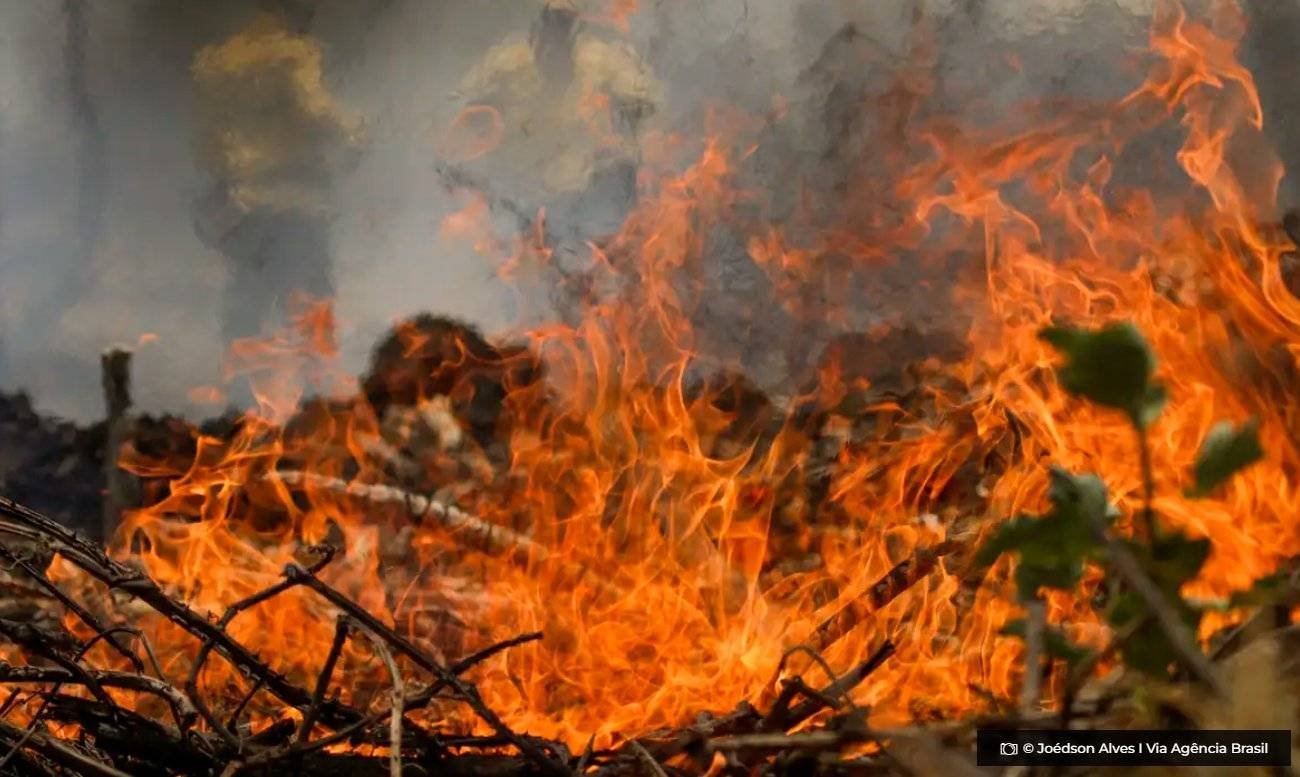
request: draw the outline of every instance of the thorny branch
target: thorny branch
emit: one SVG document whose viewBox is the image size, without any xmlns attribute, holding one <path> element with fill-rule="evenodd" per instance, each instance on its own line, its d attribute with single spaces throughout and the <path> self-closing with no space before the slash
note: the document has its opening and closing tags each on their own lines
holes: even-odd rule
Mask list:
<svg viewBox="0 0 1300 777">
<path fill-rule="evenodd" d="M 102 738 L 108 750 L 82 750 L 48 733 L 36 718 L 28 728 L 0 727 L 0 739 L 22 763 L 48 762 L 80 774 L 115 775 L 147 756 L 126 745 L 134 737 L 155 742 L 150 754 L 168 760 L 165 770 L 180 774 L 224 762 L 226 774 L 252 773 L 325 755 L 330 746 L 361 741 L 387 744 L 387 772 L 399 774 L 403 764 L 436 764 L 475 748 L 514 747 L 520 754 L 507 773 L 575 774 L 575 766 L 620 772 L 630 762 L 657 775 L 670 773 L 662 764 L 692 753 L 720 752 L 736 737 L 783 735 L 826 708 L 836 715 L 845 707 L 839 701 L 893 653 L 892 643 L 885 643 L 863 662 L 818 690 L 797 678 L 787 678 L 779 704 L 765 714 L 747 704 L 711 721 L 631 742 L 618 751 L 589 751 L 574 760 L 563 745 L 514 732 L 485 704 L 476 687 L 459 675 L 504 650 L 540 639 L 541 633 L 527 633 L 489 646 L 446 666 L 317 576 L 334 555 L 329 548 L 315 548 L 319 559 L 309 567 L 289 564 L 281 581 L 228 607 L 220 619 L 209 620 L 167 594 L 141 571 L 112 560 L 97 544 L 24 507 L 0 498 L 0 529 L 44 544 L 106 586 L 133 596 L 193 636 L 199 646 L 182 687 L 167 682 L 146 642 L 144 646 L 158 675 L 88 668 L 80 662 L 91 645 L 131 631 L 119 626 L 107 627 L 64 593 L 59 599 L 97 634 L 77 651 L 55 645 L 54 637 L 0 622 L 7 636 L 52 661 L 55 666 L 0 665 L 0 683 L 53 687 L 33 694 L 55 705 L 59 721 L 76 723 L 93 738 Z M 295 587 L 306 587 L 341 612 L 333 640 L 311 692 L 297 686 L 235 641 L 226 629 L 238 614 Z M 387 709 L 366 713 L 330 697 L 331 679 L 349 636 L 359 630 L 369 637 L 392 678 L 393 689 Z M 494 733 L 486 737 L 432 737 L 405 718 L 408 711 L 422 709 L 445 692 L 468 706 Z M 203 697 L 197 680 L 212 651 L 231 661 L 252 683 L 233 713 L 223 723 Z M 264 689 L 303 717 L 282 734 L 283 719 L 256 733 L 241 730 L 237 721 L 250 700 Z M 117 706 L 105 687 L 154 695 L 170 707 L 178 728 L 170 729 Z M 431 675 L 433 681 L 410 695 L 396 655 Z M 56 694 L 64 684 L 88 688 L 96 701 Z M 144 669 L 136 653 L 116 644 L 133 668 Z M 318 721 L 333 732 L 311 739 Z M 200 718 L 213 735 L 190 730 Z"/>
<path fill-rule="evenodd" d="M 56 522 L 6 498 L 0 496 L 0 529 L 31 539 L 49 542 L 53 550 L 86 573 L 111 589 L 120 591 L 139 600 L 184 630 L 207 642 L 242 673 L 254 681 L 260 681 L 268 691 L 293 708 L 304 709 L 310 704 L 310 695 L 257 657 L 215 624 L 183 603 L 171 598 L 140 570 L 129 567 L 112 559 L 97 544 Z M 345 725 L 362 717 L 336 702 L 322 704 L 321 719 L 331 725 Z"/>
<path fill-rule="evenodd" d="M 230 773 L 290 761 L 356 737 L 387 721 L 393 773 L 399 773 L 403 746 L 404 710 L 425 707 L 441 690 L 450 688 L 496 731 L 497 743 L 514 745 L 534 767 L 552 774 L 570 774 L 568 766 L 545 755 L 547 749 L 569 760 L 562 745 L 516 734 L 484 704 L 475 686 L 458 675 L 505 649 L 539 639 L 540 633 L 524 634 L 487 647 L 445 668 L 355 603 L 315 576 L 334 556 L 332 547 L 313 548 L 320 558 L 309 567 L 290 565 L 282 581 L 231 605 L 217 622 L 211 621 L 169 596 L 142 572 L 111 559 L 99 545 L 37 513 L 0 496 L 0 530 L 45 545 L 112 590 L 127 592 L 199 640 L 198 652 L 182 689 L 167 683 L 147 642 L 143 642 L 158 678 L 144 674 L 142 660 L 113 638 L 124 632 L 144 636 L 125 627 L 106 627 L 87 610 L 60 591 L 54 597 L 97 633 L 85 645 L 57 632 L 47 633 L 27 624 L 0 620 L 0 636 L 55 666 L 17 666 L 0 662 L 0 684 L 50 685 L 43 704 L 26 729 L 0 724 L 0 742 L 24 765 L 33 760 L 21 752 L 79 774 L 120 775 L 125 773 L 94 750 L 84 752 L 44 732 L 40 718 L 51 701 L 93 736 L 96 731 L 112 739 L 132 728 L 168 744 L 156 750 L 174 755 L 177 748 L 194 748 L 186 762 L 207 763 L 224 749 Z M 232 638 L 226 628 L 238 614 L 299 585 L 312 589 L 343 612 L 329 654 L 311 694 L 289 681 Z M 437 683 L 407 699 L 397 663 L 387 659 L 394 685 L 391 708 L 371 715 L 328 697 L 329 681 L 354 622 L 373 638 L 381 659 L 392 648 L 435 676 Z M 227 723 L 219 720 L 201 694 L 198 680 L 207 657 L 214 651 L 226 658 L 253 682 Z M 254 695 L 264 689 L 304 716 L 284 737 L 274 733 L 276 722 L 257 734 L 239 735 L 237 719 Z M 151 694 L 168 703 L 178 727 L 173 732 L 118 706 L 106 687 Z M 80 661 L 99 640 L 113 644 L 137 672 L 86 668 Z M 421 754 L 423 760 L 444 757 L 437 739 L 414 729 L 421 747 L 438 749 Z M 7 546 L 0 556 L 40 581 L 44 577 Z M 98 701 L 56 695 L 63 685 L 84 686 Z M 188 731 L 200 717 L 220 740 Z M 335 731 L 318 740 L 309 739 L 317 720 Z M 190 773 L 170 762 L 169 773 Z"/>
<path fill-rule="evenodd" d="M 887 640 L 845 673 L 836 673 L 813 646 L 797 646 L 788 653 L 806 652 L 831 679 L 817 688 L 798 676 L 779 677 L 779 691 L 764 710 L 743 701 L 730 713 L 628 741 L 614 749 L 596 750 L 593 741 L 578 759 L 562 745 L 511 730 L 462 674 L 504 650 L 542 638 L 532 632 L 493 644 L 446 666 L 318 576 L 333 555 L 329 548 L 315 548 L 319 559 L 309 566 L 289 563 L 280 582 L 230 606 L 219 620 L 209 620 L 166 593 L 140 571 L 113 560 L 98 545 L 25 508 L 0 497 L 0 529 L 43 543 L 107 587 L 130 594 L 190 634 L 199 646 L 183 687 L 168 682 L 142 633 L 119 626 L 107 626 L 65 594 L 56 598 L 97 634 L 85 643 L 0 620 L 0 634 L 53 665 L 0 665 L 0 685 L 37 686 L 27 697 L 44 701 L 26 729 L 0 720 L 0 744 L 24 773 L 49 774 L 69 773 L 113 777 L 133 773 L 195 774 L 256 775 L 296 770 L 304 774 L 332 774 L 350 768 L 330 759 L 360 759 L 369 774 L 401 775 L 404 766 L 470 776 L 483 769 L 501 777 L 594 773 L 611 777 L 681 774 L 723 758 L 729 769 L 749 771 L 765 763 L 795 758 L 875 768 L 890 763 L 892 746 L 919 738 L 930 742 L 970 733 L 973 721 L 957 721 L 907 729 L 873 730 L 849 693 L 892 657 L 896 645 Z M 295 587 L 307 588 L 340 612 L 334 636 L 311 691 L 298 686 L 252 654 L 226 631 L 236 615 Z M 361 632 L 393 679 L 389 702 L 374 711 L 352 707 L 329 693 L 349 637 Z M 834 616 L 835 632 L 878 610 L 920 579 L 951 548 L 945 544 L 895 568 L 860 598 Z M 226 721 L 217 719 L 197 683 L 205 660 L 213 651 L 231 661 L 251 683 Z M 88 667 L 81 663 L 92 645 L 125 633 L 138 637 L 157 675 Z M 425 730 L 410 713 L 428 707 L 436 698 L 466 704 L 493 733 L 486 736 L 454 735 Z M 118 705 L 105 688 L 146 694 L 165 701 L 177 723 L 174 729 Z M 284 704 L 281 716 L 255 732 L 238 721 L 253 697 L 264 690 Z M 1095 715 L 1100 707 L 1074 701 L 1085 671 L 1070 680 L 1069 716 L 1077 720 Z M 49 708 L 49 721 L 77 726 L 89 748 L 50 732 L 42 719 Z M 1017 719 L 993 721 L 1001 725 L 1052 725 L 1061 717 L 1023 712 Z M 363 745 L 386 747 L 383 758 L 333 753 L 331 747 Z M 865 743 L 882 745 L 874 754 L 846 756 L 848 747 Z M 432 676 L 422 683 L 400 667 L 399 657 Z M 58 694 L 64 685 L 86 688 L 94 698 Z M 139 656 L 119 643 L 115 647 L 135 670 Z M 489 752 L 509 747 L 519 755 Z M 321 724 L 330 731 L 313 739 Z M 201 719 L 210 733 L 194 728 Z"/>
</svg>

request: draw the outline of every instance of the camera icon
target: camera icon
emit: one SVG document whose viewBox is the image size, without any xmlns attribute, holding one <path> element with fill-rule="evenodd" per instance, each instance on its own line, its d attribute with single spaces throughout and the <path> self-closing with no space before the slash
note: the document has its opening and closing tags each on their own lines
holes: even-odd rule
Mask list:
<svg viewBox="0 0 1300 777">
<path fill-rule="evenodd" d="M 1000 756 L 1015 756 L 1019 754 L 1020 746 L 1016 743 L 1002 742 L 1004 743 L 1000 743 Z"/>
</svg>

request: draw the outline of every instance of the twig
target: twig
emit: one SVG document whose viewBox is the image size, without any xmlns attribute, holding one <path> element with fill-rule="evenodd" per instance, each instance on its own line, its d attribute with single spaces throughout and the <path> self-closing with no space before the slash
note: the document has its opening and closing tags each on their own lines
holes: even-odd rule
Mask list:
<svg viewBox="0 0 1300 777">
<path fill-rule="evenodd" d="M 451 687 L 485 723 L 548 774 L 567 775 L 566 771 L 532 743 L 516 734 L 483 702 L 476 689 L 433 659 L 355 602 L 322 581 L 308 570 L 297 564 L 291 563 L 285 567 L 286 580 L 294 580 L 316 592 L 332 604 L 355 619 L 362 627 L 385 640 L 390 646 L 410 659 L 417 665 L 435 675 L 441 683 Z"/>
<path fill-rule="evenodd" d="M 748 701 L 742 701 L 732 712 L 697 723 L 684 729 L 653 733 L 636 739 L 660 761 L 666 761 L 686 752 L 699 743 L 712 737 L 751 731 L 761 722 L 762 716 Z"/>
<path fill-rule="evenodd" d="M 41 705 L 26 726 L 21 737 L 0 760 L 0 770 L 13 759 L 35 733 L 53 697 L 62 688 L 62 683 L 56 682 L 52 688 L 44 694 Z M 79 678 L 85 675 L 78 662 L 100 639 L 107 639 L 115 630 L 126 630 L 120 628 L 102 631 L 81 647 L 73 659 L 70 674 L 76 674 Z M 153 665 L 161 681 L 162 673 L 147 641 L 144 641 L 146 650 L 153 661 Z M 117 715 L 117 706 L 109 699 L 108 708 Z M 15 700 L 17 693 L 9 697 L 9 701 Z"/>
<path fill-rule="evenodd" d="M 311 741 L 289 743 L 281 747 L 269 749 L 241 761 L 233 763 L 224 774 L 233 774 L 242 769 L 272 763 L 278 760 L 301 757 L 348 740 L 358 733 L 384 721 L 393 713 L 394 709 L 390 708 L 367 715 L 356 721 L 340 728 L 328 735 Z M 410 709 L 411 699 L 406 699 L 403 708 Z"/>
<path fill-rule="evenodd" d="M 767 726 L 780 725 L 787 731 L 800 725 L 819 711 L 828 707 L 834 708 L 836 697 L 847 698 L 847 694 L 864 680 L 893 654 L 895 648 L 892 642 L 886 641 L 865 660 L 827 685 L 781 716 L 779 723 L 770 715 L 766 718 L 747 702 L 743 702 L 731 713 L 677 731 L 663 732 L 667 739 L 659 740 L 659 734 L 647 735 L 631 741 L 625 747 L 631 748 L 632 741 L 646 749 L 660 762 L 673 758 L 697 746 L 721 739 L 751 734 Z"/>
<path fill-rule="evenodd" d="M 801 644 L 793 646 L 785 651 L 778 666 L 778 672 L 782 671 L 788 659 L 796 653 L 803 653 L 809 657 L 822 668 L 831 684 L 827 687 L 840 694 L 845 704 L 852 705 L 852 701 L 843 690 L 836 688 L 835 684 L 839 678 L 829 664 L 821 654 L 810 646 Z"/>
<path fill-rule="evenodd" d="M 228 729 L 235 731 L 238 727 L 238 721 L 246 707 L 256 695 L 264 687 L 261 679 L 253 682 L 247 693 L 242 698 L 234 710 L 228 718 L 225 724 Z"/>
<path fill-rule="evenodd" d="M 825 708 L 835 710 L 841 710 L 846 703 L 852 707 L 857 706 L 847 695 L 844 700 L 838 700 L 820 690 L 810 686 L 800 678 L 796 677 L 785 681 L 790 686 L 799 694 L 818 702 Z"/>
<path fill-rule="evenodd" d="M 1129 550 L 1109 534 L 1101 520 L 1094 517 L 1094 531 L 1106 546 L 1111 565 L 1120 576 L 1144 601 L 1182 662 L 1197 678 L 1221 697 L 1226 696 L 1226 687 L 1208 658 L 1201 651 L 1191 631 L 1166 600 L 1164 596 L 1142 569 L 1139 563 Z"/>
<path fill-rule="evenodd" d="M 895 652 L 895 646 L 891 641 L 887 640 L 864 661 L 826 687 L 822 689 L 822 695 L 827 697 L 842 696 L 860 684 Z M 825 707 L 819 699 L 809 699 L 790 711 L 786 723 L 786 730 L 794 728 Z"/>
<path fill-rule="evenodd" d="M 461 675 L 474 666 L 512 647 L 540 640 L 543 636 L 543 632 L 529 632 L 488 646 L 450 665 L 447 670 L 456 675 Z M 447 683 L 437 681 L 425 689 L 408 698 L 406 702 L 406 709 L 419 709 L 430 703 L 437 694 L 449 687 Z"/>
<path fill-rule="evenodd" d="M 177 689 L 166 682 L 141 674 L 103 670 L 85 669 L 84 673 L 102 687 L 115 687 L 144 692 L 159 697 L 168 703 L 179 726 L 183 729 L 191 725 L 197 713 L 187 697 Z M 0 661 L 0 683 L 6 684 L 47 683 L 84 685 L 84 680 L 75 673 L 59 667 L 16 666 Z"/>
<path fill-rule="evenodd" d="M 827 730 L 825 731 L 803 732 L 790 734 L 772 732 L 722 737 L 708 741 L 706 747 L 709 752 L 751 750 L 767 750 L 772 751 L 837 749 L 849 744 L 863 741 L 867 738 L 855 731 L 843 731 Z"/>
<path fill-rule="evenodd" d="M 288 470 L 268 474 L 267 479 L 276 479 L 290 486 L 308 486 L 363 500 L 372 504 L 403 506 L 412 518 L 421 519 L 431 517 L 445 529 L 468 537 L 472 543 L 486 552 L 497 555 L 508 553 L 517 554 L 521 560 L 542 561 L 548 556 L 546 548 L 525 536 L 467 513 L 455 505 L 445 504 L 426 496 L 383 484 L 369 484 L 300 471 Z"/>
<path fill-rule="evenodd" d="M 98 700 L 110 706 L 114 705 L 113 700 L 94 677 L 74 659 L 68 657 L 44 635 L 31 625 L 0 619 L 0 634 L 19 646 L 49 660 L 75 678 L 75 682 L 86 687 Z"/>
<path fill-rule="evenodd" d="M 243 761 L 237 768 L 244 768 L 273 762 L 287 757 L 300 757 L 348 740 L 358 733 L 384 721 L 394 710 L 388 709 L 368 715 L 321 738 L 263 752 Z M 449 667 L 451 671 L 459 673 L 464 671 L 483 660 L 512 646 L 541 639 L 542 633 L 532 632 L 487 647 L 463 659 Z M 446 688 L 446 683 L 429 688 L 404 699 L 403 709 L 408 710 L 420 708 L 428 704 L 439 689 Z M 508 738 L 497 737 L 492 740 L 493 745 L 513 744 Z"/>
<path fill-rule="evenodd" d="M 592 734 L 589 738 L 586 745 L 573 770 L 575 774 L 580 775 L 584 774 L 593 757 L 594 753 L 595 734 Z"/>
<path fill-rule="evenodd" d="M 367 633 L 375 651 L 388 670 L 392 681 L 391 706 L 389 717 L 389 755 L 390 777 L 401 777 L 402 727 L 404 686 L 401 674 L 383 638 L 379 635 Z"/>
<path fill-rule="evenodd" d="M 337 621 L 334 636 L 323 666 L 320 671 L 312 698 L 311 704 L 304 715 L 296 737 L 297 742 L 305 742 L 315 723 L 321 703 L 325 697 L 334 668 L 340 656 L 348 635 L 349 627 L 349 622 L 345 616 L 340 616 Z"/>
<path fill-rule="evenodd" d="M 867 590 L 865 597 L 849 601 L 839 610 L 820 624 L 814 633 L 812 643 L 817 650 L 823 650 L 862 624 L 872 613 L 877 612 L 927 576 L 938 564 L 939 559 L 960 549 L 960 544 L 955 542 L 944 542 L 933 548 L 918 549 L 912 557 L 901 562 L 895 566 Z"/>
<path fill-rule="evenodd" d="M 645 748 L 645 747 L 635 740 L 631 740 L 628 745 L 637 756 L 639 760 L 646 768 L 652 777 L 668 777 L 663 768 Z"/>
<path fill-rule="evenodd" d="M 534 631 L 525 633 L 490 645 L 465 657 L 450 665 L 449 670 L 453 673 L 459 675 L 476 665 L 509 648 L 532 642 L 541 640 L 544 635 L 542 631 Z"/>
<path fill-rule="evenodd" d="M 5 530 L 28 538 L 48 541 L 61 556 L 109 588 L 121 591 L 144 603 L 178 626 L 201 640 L 213 642 L 213 648 L 249 679 L 262 681 L 267 690 L 285 703 L 299 709 L 305 709 L 310 702 L 310 695 L 266 664 L 205 617 L 167 595 L 158 585 L 139 570 L 128 567 L 112 559 L 97 545 L 49 518 L 0 496 L 0 524 Z M 364 718 L 359 712 L 332 700 L 322 704 L 321 720 L 331 726 L 348 724 Z"/>
<path fill-rule="evenodd" d="M 209 638 L 204 641 L 192 665 L 185 684 L 186 691 L 194 701 L 195 706 L 201 716 L 228 745 L 238 751 L 242 746 L 238 739 L 217 717 L 202 699 L 198 691 L 198 681 L 208 657 L 216 644 L 214 639 Z M 230 605 L 215 625 L 220 634 L 227 634 L 226 629 L 237 615 L 288 590 L 296 585 L 294 581 L 282 580 Z M 330 546 L 322 546 L 314 549 L 321 551 L 321 556 L 313 565 L 313 569 L 318 570 L 328 564 L 337 552 Z M 313 697 L 316 710 L 319 715 L 320 702 Z"/>
<path fill-rule="evenodd" d="M 785 721 L 790 705 L 805 686 L 799 677 L 781 680 L 782 687 L 780 692 L 772 703 L 766 716 L 761 720 L 756 728 L 760 731 L 783 731 L 787 728 Z M 831 699 L 832 703 L 828 706 L 834 708 L 840 703 Z"/>
<path fill-rule="evenodd" d="M 525 633 L 490 645 L 465 657 L 450 665 L 448 669 L 452 674 L 461 675 L 474 666 L 502 652 L 506 649 L 542 639 L 543 631 Z M 407 699 L 406 709 L 419 709 L 431 702 L 440 693 L 450 685 L 440 680 Z"/>
<path fill-rule="evenodd" d="M 759 731 L 785 730 L 790 727 L 785 723 L 790 703 L 805 689 L 810 692 L 802 694 L 810 698 L 816 698 L 828 707 L 835 708 L 840 704 L 829 698 L 831 694 L 824 694 L 805 685 L 800 677 L 782 680 L 782 690 L 771 706 L 767 715 L 759 726 Z M 836 693 L 839 678 L 822 655 L 810 646 L 800 644 L 787 649 L 778 664 L 776 672 L 778 676 L 782 673 L 789 658 L 796 653 L 805 653 L 826 673 L 830 683 L 827 687 Z M 846 691 L 838 688 L 838 694 L 846 705 L 854 706 Z"/>
<path fill-rule="evenodd" d="M 0 557 L 21 569 L 35 582 L 90 628 L 98 634 L 109 634 L 108 630 L 95 616 L 79 603 L 68 596 L 29 562 L 0 542 Z M 130 661 L 134 669 L 138 672 L 145 670 L 143 663 L 135 653 L 124 646 L 111 635 L 105 637 L 105 641 L 117 652 Z"/>
<path fill-rule="evenodd" d="M 18 689 L 13 689 L 0 705 L 0 719 L 7 717 L 9 713 L 17 702 L 18 698 L 22 692 Z"/>
<path fill-rule="evenodd" d="M 92 758 L 58 740 L 33 730 L 22 730 L 4 721 L 0 721 L 0 740 L 10 743 L 15 752 L 24 747 L 28 747 L 51 761 L 70 770 L 72 774 L 81 775 L 85 777 L 131 777 L 128 774 Z"/>
<path fill-rule="evenodd" d="M 82 736 L 93 738 L 95 750 L 108 754 L 115 766 L 148 773 L 155 764 L 175 774 L 208 774 L 215 763 L 226 759 L 218 754 L 217 742 L 198 732 L 185 732 L 166 726 L 143 714 L 119 707 L 109 708 L 96 701 L 79 696 L 57 694 L 48 697 L 49 705 L 48 718 L 61 723 L 75 725 Z"/>
</svg>

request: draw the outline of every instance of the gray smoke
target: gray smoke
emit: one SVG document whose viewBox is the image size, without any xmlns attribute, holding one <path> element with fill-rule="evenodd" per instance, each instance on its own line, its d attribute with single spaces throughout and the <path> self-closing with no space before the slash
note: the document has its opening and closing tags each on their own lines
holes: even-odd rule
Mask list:
<svg viewBox="0 0 1300 777">
<path fill-rule="evenodd" d="M 134 343 L 147 331 L 159 337 L 138 350 L 134 384 L 140 408 L 194 413 L 210 410 L 189 404 L 188 389 L 218 382 L 223 346 L 219 336 L 220 297 L 227 271 L 224 258 L 203 246 L 194 234 L 192 204 L 204 181 L 195 161 L 189 65 L 197 48 L 229 36 L 255 11 L 255 0 L 121 0 L 113 3 L 0 1 L 0 389 L 28 389 L 41 409 L 80 419 L 99 417 L 98 356 L 111 343 Z M 424 309 L 461 316 L 493 330 L 510 322 L 509 293 L 466 247 L 439 239 L 439 222 L 462 202 L 451 197 L 437 173 L 433 133 L 460 109 L 451 95 L 467 70 L 501 37 L 525 33 L 540 4 L 515 0 L 322 0 L 313 31 L 324 44 L 329 85 L 341 104 L 366 117 L 366 148 L 357 169 L 337 184 L 338 219 L 333 228 L 337 306 L 345 361 L 360 370 L 370 345 L 395 318 Z M 657 120 L 686 133 L 699 128 L 706 103 L 723 100 L 761 114 L 779 92 L 797 111 L 822 99 L 799 78 L 849 22 L 882 53 L 870 66 L 886 73 L 908 45 L 914 2 L 711 0 L 642 0 L 629 37 L 666 84 L 667 102 Z M 1122 64 L 1145 37 L 1148 0 L 930 0 L 924 7 L 936 30 L 938 79 L 945 104 L 959 107 L 975 99 L 991 114 L 1026 97 L 1061 93 L 1103 96 L 1126 92 L 1137 76 Z M 1251 3 L 1256 19 L 1246 56 L 1256 71 L 1285 160 L 1300 157 L 1300 109 L 1288 68 L 1300 20 L 1297 0 Z M 788 142 L 791 155 L 815 157 L 820 118 L 810 113 Z M 1024 66 L 1013 78 L 998 64 L 1014 51 Z M 782 172 L 775 167 L 767 176 L 778 189 Z"/>
</svg>

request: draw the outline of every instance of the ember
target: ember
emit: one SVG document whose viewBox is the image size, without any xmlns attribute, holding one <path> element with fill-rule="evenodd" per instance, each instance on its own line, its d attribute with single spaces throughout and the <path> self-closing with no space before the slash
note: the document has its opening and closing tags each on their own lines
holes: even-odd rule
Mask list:
<svg viewBox="0 0 1300 777">
<path fill-rule="evenodd" d="M 396 323 L 359 379 L 343 366 L 331 300 L 296 296 L 284 329 L 231 343 L 226 376 L 249 385 L 255 408 L 207 425 L 145 418 L 94 436 L 135 480 L 105 497 L 118 530 L 102 545 L 71 529 L 100 506 L 70 493 L 52 518 L 0 497 L 6 597 L 35 605 L 0 608 L 3 765 L 24 774 L 402 773 L 501 774 L 978 773 L 968 750 L 973 726 L 1167 725 L 1173 709 L 1199 726 L 1289 727 L 1300 706 L 1273 687 L 1264 713 L 1243 707 L 1251 661 L 1282 677 L 1300 545 L 1296 521 L 1300 301 L 1294 294 L 1295 218 L 1277 216 L 1282 166 L 1263 144 L 1264 113 L 1251 72 L 1237 60 L 1245 16 L 1228 1 L 1202 16 L 1163 2 L 1153 17 L 1144 71 L 1120 100 L 1057 99 L 969 123 L 931 104 L 934 30 L 918 10 L 897 79 L 878 95 L 836 79 L 871 43 L 846 27 L 803 78 L 836 83 L 826 121 L 870 148 L 832 146 L 830 183 L 766 191 L 759 163 L 781 153 L 789 111 L 756 117 L 719 105 L 699 139 L 656 128 L 659 87 L 637 54 L 590 31 L 626 31 L 639 6 L 618 1 L 586 21 L 568 4 L 548 3 L 528 43 L 503 44 L 469 80 L 477 90 L 439 139 L 455 152 L 442 171 L 464 207 L 442 222 L 446 240 L 465 244 L 522 292 L 545 287 L 563 314 L 495 338 L 454 319 L 424 313 Z M 3 467 L 0 483 L 16 500 L 50 505 L 31 477 L 102 483 L 97 457 Z M 317 76 L 319 49 L 262 24 L 258 46 L 287 45 L 297 84 L 319 98 L 319 118 L 336 114 Z M 518 202 L 489 185 L 517 160 L 531 121 L 566 141 L 526 152 L 544 160 Z M 18 445 L 40 452 L 50 431 L 0 394 L 0 432 L 19 424 Z M 571 219 L 594 201 L 620 214 L 614 233 L 586 234 Z M 273 232 L 279 194 L 266 170 L 257 207 L 240 215 Z M 1162 133 L 1178 133 L 1179 147 L 1158 157 Z M 296 160 L 289 177 L 313 178 L 312 161 Z M 517 76 L 518 101 L 492 86 Z M 484 118 L 484 137 L 454 137 Z M 1140 687 L 1162 702 L 1131 703 Z M 328 222 L 313 209 L 313 236 Z"/>
</svg>

